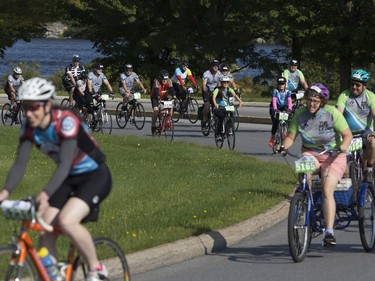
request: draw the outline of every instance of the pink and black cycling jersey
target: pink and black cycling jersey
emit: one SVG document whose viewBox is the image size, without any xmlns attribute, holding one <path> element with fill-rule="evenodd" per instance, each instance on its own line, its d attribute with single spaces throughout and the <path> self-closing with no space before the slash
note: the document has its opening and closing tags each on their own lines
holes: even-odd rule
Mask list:
<svg viewBox="0 0 375 281">
<path fill-rule="evenodd" d="M 71 112 L 56 109 L 52 111 L 52 117 L 50 125 L 44 130 L 29 127 L 27 121 L 22 127 L 20 136 L 21 142 L 24 140 L 29 140 L 36 144 L 37 148 L 41 150 L 46 155 L 58 164 L 60 160 L 59 157 L 64 157 L 64 155 L 60 156 L 60 148 L 61 142 L 65 139 L 71 139 L 75 138 L 77 141 L 77 146 L 75 150 L 69 173 L 69 175 L 77 175 L 92 171 L 98 168 L 100 164 L 105 161 L 105 157 L 98 147 L 98 145 L 81 124 L 78 118 Z"/>
<path fill-rule="evenodd" d="M 327 148 L 338 148 L 342 141 L 341 142 L 340 132 L 341 132 L 349 128 L 349 127 L 343 115 L 333 106 L 327 105 L 321 108 L 318 114 L 314 114 L 309 112 L 306 107 L 298 109 L 293 117 L 288 132 L 295 134 L 300 134 L 302 139 L 302 148 L 318 151 L 321 151 Z"/>
</svg>

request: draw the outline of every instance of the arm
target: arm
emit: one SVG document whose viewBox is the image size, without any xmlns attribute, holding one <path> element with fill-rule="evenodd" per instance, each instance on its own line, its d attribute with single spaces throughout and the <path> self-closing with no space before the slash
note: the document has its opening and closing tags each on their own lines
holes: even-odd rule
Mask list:
<svg viewBox="0 0 375 281">
<path fill-rule="evenodd" d="M 67 74 L 69 77 L 73 85 L 77 84 L 76 83 L 76 82 L 71 72 L 69 72 L 71 71 L 67 72 Z"/>
<path fill-rule="evenodd" d="M 137 79 L 136 82 L 141 89 L 142 89 L 144 95 L 146 92 L 146 90 L 144 86 L 140 80 L 141 79 Z"/>
<path fill-rule="evenodd" d="M 290 148 L 293 144 L 295 140 L 298 135 L 299 134 L 296 134 L 289 132 L 285 139 L 284 140 L 283 145 L 285 149 L 286 149 Z"/>
<path fill-rule="evenodd" d="M 213 96 L 212 95 L 213 104 L 215 108 L 219 108 L 219 106 L 216 101 L 217 93 L 218 95 L 218 91 L 219 90 L 215 89 L 212 94 Z"/>
<path fill-rule="evenodd" d="M 207 79 L 205 78 L 203 78 L 202 85 L 203 92 L 207 92 Z"/>
<path fill-rule="evenodd" d="M 103 82 L 106 86 L 112 95 L 113 91 L 112 88 L 110 84 L 107 79 L 104 79 Z"/>
<path fill-rule="evenodd" d="M 87 83 L 88 89 L 88 91 L 91 93 L 93 93 L 92 84 L 92 80 L 90 79 L 89 78 Z"/>
<path fill-rule="evenodd" d="M 180 83 L 181 87 L 185 88 L 185 84 L 181 76 L 179 75 L 176 76 Z"/>
<path fill-rule="evenodd" d="M 340 146 L 340 149 L 341 151 L 346 153 L 347 152 L 352 140 L 352 133 L 350 129 L 348 128 L 343 131 L 340 132 L 340 136 L 341 135 L 343 140 Z"/>
<path fill-rule="evenodd" d="M 5 199 L 7 196 L 3 199 L 4 191 L 8 194 L 15 188 L 22 178 L 25 172 L 27 164 L 30 154 L 32 150 L 32 142 L 29 140 L 24 140 L 19 144 L 15 161 L 13 165 L 8 173 L 7 179 L 5 184 L 4 189 L 0 194 L 0 201 Z"/>
<path fill-rule="evenodd" d="M 292 98 L 290 97 L 287 98 L 288 106 L 288 110 L 292 110 Z"/>
<path fill-rule="evenodd" d="M 131 93 L 130 92 L 127 88 L 125 81 L 126 80 L 121 80 L 121 86 L 124 90 L 127 96 Z"/>
<path fill-rule="evenodd" d="M 193 76 L 194 75 L 189 75 L 188 77 L 191 82 L 195 88 L 198 88 L 198 85 L 197 85 L 195 80 Z"/>
</svg>

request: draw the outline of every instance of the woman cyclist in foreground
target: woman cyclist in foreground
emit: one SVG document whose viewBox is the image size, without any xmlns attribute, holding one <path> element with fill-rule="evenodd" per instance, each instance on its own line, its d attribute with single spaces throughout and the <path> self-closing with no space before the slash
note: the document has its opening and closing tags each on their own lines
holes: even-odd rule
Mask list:
<svg viewBox="0 0 375 281">
<path fill-rule="evenodd" d="M 108 274 L 104 266 L 98 261 L 91 235 L 85 227 L 80 222 L 90 214 L 90 219 L 97 216 L 99 203 L 108 195 L 112 185 L 111 174 L 105 162 L 105 155 L 101 152 L 96 143 L 80 123 L 78 119 L 73 113 L 52 108 L 51 100 L 55 95 L 55 88 L 51 82 L 40 78 L 30 78 L 19 88 L 19 97 L 23 102 L 24 109 L 26 113 L 26 121 L 23 125 L 20 132 L 20 140 L 15 161 L 8 174 L 4 189 L 0 191 L 0 201 L 5 200 L 20 181 L 26 169 L 33 143 L 44 153 L 57 163 L 57 168 L 47 185 L 37 197 L 39 205 L 38 212 L 48 223 L 58 225 L 62 232 L 72 240 L 79 252 L 89 264 L 90 270 L 87 280 L 95 281 Z M 47 247 L 50 253 L 56 257 L 56 236 L 50 233 L 45 233 L 40 238 L 41 246 Z"/>
<path fill-rule="evenodd" d="M 344 117 L 335 107 L 326 104 L 330 94 L 328 89 L 322 84 L 316 82 L 310 86 L 306 92 L 307 100 L 307 106 L 297 110 L 291 122 L 287 136 L 280 150 L 286 150 L 291 146 L 300 132 L 302 140 L 302 146 L 301 150 L 303 155 L 316 155 L 328 148 L 335 149 L 339 149 L 342 153 L 335 155 L 324 154 L 316 157 L 316 167 L 320 169 L 320 173 L 322 185 L 323 203 L 323 210 L 326 227 L 325 235 L 323 239 L 323 246 L 330 247 L 337 245 L 333 230 L 336 208 L 334 197 L 334 190 L 345 171 L 346 167 L 346 153 L 351 142 L 352 138 L 352 134 Z M 311 173 L 308 177 L 309 184 L 311 184 Z"/>
</svg>

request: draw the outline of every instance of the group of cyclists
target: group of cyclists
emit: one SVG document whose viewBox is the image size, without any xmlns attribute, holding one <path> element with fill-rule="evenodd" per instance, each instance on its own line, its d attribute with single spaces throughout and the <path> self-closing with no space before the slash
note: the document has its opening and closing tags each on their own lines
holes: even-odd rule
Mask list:
<svg viewBox="0 0 375 281">
<path fill-rule="evenodd" d="M 270 114 L 272 121 L 271 137 L 268 145 L 272 147 L 279 120 L 275 119 L 275 113 L 279 111 L 287 111 L 292 112 L 292 94 L 301 83 L 305 90 L 306 106 L 296 109 L 292 116 L 287 134 L 282 144 L 277 145 L 276 151 L 286 153 L 300 134 L 302 142 L 301 153 L 307 156 L 314 156 L 315 166 L 319 171 L 322 184 L 323 200 L 322 204 L 325 223 L 325 234 L 323 238 L 323 246 L 332 247 L 336 245 L 336 239 L 333 231 L 336 211 L 334 192 L 337 185 L 347 170 L 347 154 L 354 134 L 361 134 L 365 142 L 364 149 L 364 178 L 367 183 L 374 184 L 373 164 L 375 157 L 375 142 L 373 132 L 375 128 L 375 93 L 374 95 L 375 85 L 371 87 L 372 92 L 367 87 L 370 76 L 365 70 L 359 69 L 352 72 L 350 87 L 339 95 L 335 107 L 327 104 L 330 97 L 330 91 L 324 84 L 318 83 L 307 84 L 302 72 L 297 69 L 298 60 L 291 60 L 289 69 L 276 79 L 277 88 L 273 90 L 270 106 Z M 335 155 L 325 154 L 319 154 L 328 149 L 342 152 Z M 313 181 L 309 172 L 308 177 L 309 185 Z"/>
</svg>

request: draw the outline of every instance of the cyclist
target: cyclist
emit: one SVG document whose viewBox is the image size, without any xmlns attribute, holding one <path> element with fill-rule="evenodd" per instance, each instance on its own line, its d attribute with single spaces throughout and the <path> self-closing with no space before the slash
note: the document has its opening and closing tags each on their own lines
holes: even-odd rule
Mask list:
<svg viewBox="0 0 375 281">
<path fill-rule="evenodd" d="M 188 67 L 188 63 L 184 60 L 177 69 L 176 67 L 174 74 L 171 79 L 176 95 L 179 101 L 182 101 L 182 108 L 185 109 L 186 107 L 186 93 L 185 79 L 188 78 L 196 89 L 198 89 L 198 86 L 191 71 Z"/>
<path fill-rule="evenodd" d="M 218 123 L 216 127 L 215 137 L 218 139 L 222 138 L 223 121 L 226 117 L 226 113 L 225 106 L 229 105 L 229 97 L 235 97 L 239 102 L 239 106 L 241 107 L 243 103 L 242 102 L 240 98 L 238 97 L 233 89 L 229 87 L 230 79 L 231 78 L 227 77 L 224 76 L 220 78 L 220 87 L 216 88 L 212 93 L 213 97 L 212 97 L 214 108 L 214 115 L 217 117 Z"/>
<path fill-rule="evenodd" d="M 14 106 L 14 102 L 16 101 L 16 97 L 18 96 L 18 90 L 24 81 L 24 79 L 22 75 L 22 69 L 19 67 L 15 67 L 12 74 L 8 76 L 7 82 L 5 83 L 4 90 L 7 95 L 12 107 Z"/>
<path fill-rule="evenodd" d="M 82 256 L 89 266 L 89 281 L 100 281 L 99 276 L 106 276 L 108 273 L 103 264 L 98 261 L 93 241 L 89 231 L 81 224 L 82 220 L 88 217 L 97 219 L 99 203 L 109 194 L 112 184 L 111 174 L 105 162 L 105 156 L 99 148 L 97 144 L 84 128 L 76 116 L 71 112 L 53 108 L 52 101 L 56 94 L 54 84 L 44 79 L 36 77 L 26 81 L 19 90 L 19 96 L 22 101 L 26 114 L 26 121 L 21 130 L 20 140 L 15 161 L 9 172 L 4 188 L 0 192 L 0 201 L 5 200 L 20 181 L 24 174 L 33 144 L 45 154 L 53 159 L 57 163 L 57 168 L 47 185 L 39 194 L 36 199 L 39 204 L 38 212 L 47 223 L 57 225 L 62 230 L 63 234 L 69 237 L 75 245 Z M 56 257 L 56 235 L 47 232 L 40 237 L 41 246 L 47 247 L 50 253 Z"/>
<path fill-rule="evenodd" d="M 272 91 L 272 99 L 269 107 L 269 112 L 272 122 L 271 137 L 268 143 L 270 147 L 274 147 L 274 141 L 277 130 L 279 124 L 279 120 L 275 118 L 275 114 L 279 111 L 292 111 L 292 105 L 291 92 L 288 90 L 286 90 L 286 78 L 281 76 L 276 79 L 277 88 Z"/>
<path fill-rule="evenodd" d="M 169 77 L 169 73 L 165 70 L 161 70 L 158 77 L 154 79 L 152 86 L 151 95 L 151 97 L 150 97 L 153 110 L 152 119 L 152 124 L 151 129 L 152 135 L 156 135 L 156 121 L 158 117 L 159 113 L 159 108 L 160 100 L 168 100 L 168 96 L 171 94 L 173 98 L 176 98 L 174 89 L 173 88 L 171 79 Z"/>
<path fill-rule="evenodd" d="M 86 107 L 88 112 L 91 113 L 93 109 L 92 108 L 93 99 L 91 94 L 88 91 L 87 83 L 88 79 L 88 76 L 86 72 L 82 72 L 77 79 L 73 94 L 73 99 L 77 102 L 78 106 L 80 112 L 82 112 L 83 107 Z"/>
<path fill-rule="evenodd" d="M 316 167 L 320 169 L 320 176 L 322 180 L 323 208 L 323 212 L 326 225 L 325 235 L 323 239 L 323 246 L 330 247 L 337 245 L 333 230 L 335 216 L 336 206 L 334 198 L 334 190 L 346 169 L 346 153 L 351 142 L 352 138 L 352 134 L 346 121 L 342 114 L 334 107 L 326 104 L 330 95 L 329 90 L 322 84 L 314 82 L 306 92 L 307 100 L 307 106 L 299 109 L 295 112 L 288 130 L 288 134 L 279 150 L 285 150 L 291 147 L 298 135 L 301 134 L 302 144 L 301 150 L 303 155 L 315 155 L 323 151 L 327 148 L 338 149 L 343 152 L 336 155 L 325 154 L 318 156 L 315 160 Z M 311 185 L 311 172 L 308 176 L 308 180 Z"/>
<path fill-rule="evenodd" d="M 68 65 L 65 69 L 65 73 L 62 77 L 63 84 L 65 88 L 69 94 L 69 106 L 72 107 L 73 103 L 73 97 L 74 87 L 79 76 L 81 72 L 84 72 L 85 70 L 84 66 L 80 64 L 80 59 L 79 55 L 75 54 L 72 58 L 72 63 Z"/>
<path fill-rule="evenodd" d="M 206 127 L 207 129 L 208 125 L 208 122 L 210 107 L 211 102 L 212 104 L 212 93 L 219 84 L 220 72 L 218 71 L 220 63 L 218 60 L 214 59 L 211 63 L 210 65 L 210 69 L 206 71 L 203 73 L 202 90 L 202 96 L 204 103 L 202 126 Z"/>
<path fill-rule="evenodd" d="M 109 82 L 103 72 L 104 65 L 98 63 L 93 66 L 93 71 L 88 74 L 88 85 L 87 83 L 89 93 L 91 93 L 91 95 L 101 95 L 100 91 L 101 87 L 104 83 L 110 92 L 111 97 L 115 97 L 114 96 L 113 90 Z"/>
<path fill-rule="evenodd" d="M 234 90 L 239 97 L 239 90 L 238 92 L 237 86 L 231 73 L 229 70 L 229 67 L 227 63 L 221 63 L 219 66 L 220 76 L 219 80 L 222 76 L 229 77 L 230 79 L 230 85 L 233 90 L 234 88 Z"/>
<path fill-rule="evenodd" d="M 358 70 L 354 70 L 351 75 L 351 87 L 340 94 L 337 100 L 337 104 L 336 105 L 339 111 L 342 112 L 348 123 L 353 134 L 361 134 L 366 138 L 365 145 L 364 158 L 367 165 L 367 169 L 365 169 L 365 177 L 368 182 L 373 182 L 373 165 L 375 157 L 375 141 L 372 132 L 374 130 L 375 110 L 375 97 L 372 92 L 365 88 L 370 77 L 366 71 L 360 69 Z"/>
<path fill-rule="evenodd" d="M 302 71 L 298 69 L 298 64 L 299 64 L 298 60 L 294 59 L 292 59 L 289 64 L 289 68 L 284 70 L 282 74 L 282 76 L 286 78 L 287 79 L 286 88 L 292 92 L 292 99 L 296 99 L 296 94 L 298 91 L 299 85 L 301 84 L 305 91 L 306 90 L 308 89 L 308 85 L 305 79 L 304 75 Z"/>
<path fill-rule="evenodd" d="M 142 90 L 143 94 L 145 94 L 146 90 L 139 78 L 139 76 L 134 72 L 133 71 L 133 66 L 130 64 L 125 64 L 124 71 L 124 72 L 120 74 L 119 85 L 119 93 L 122 95 L 123 99 L 123 103 L 124 105 L 122 109 L 124 112 L 126 109 L 125 105 L 129 102 L 129 98 L 133 90 L 135 82 Z"/>
</svg>

